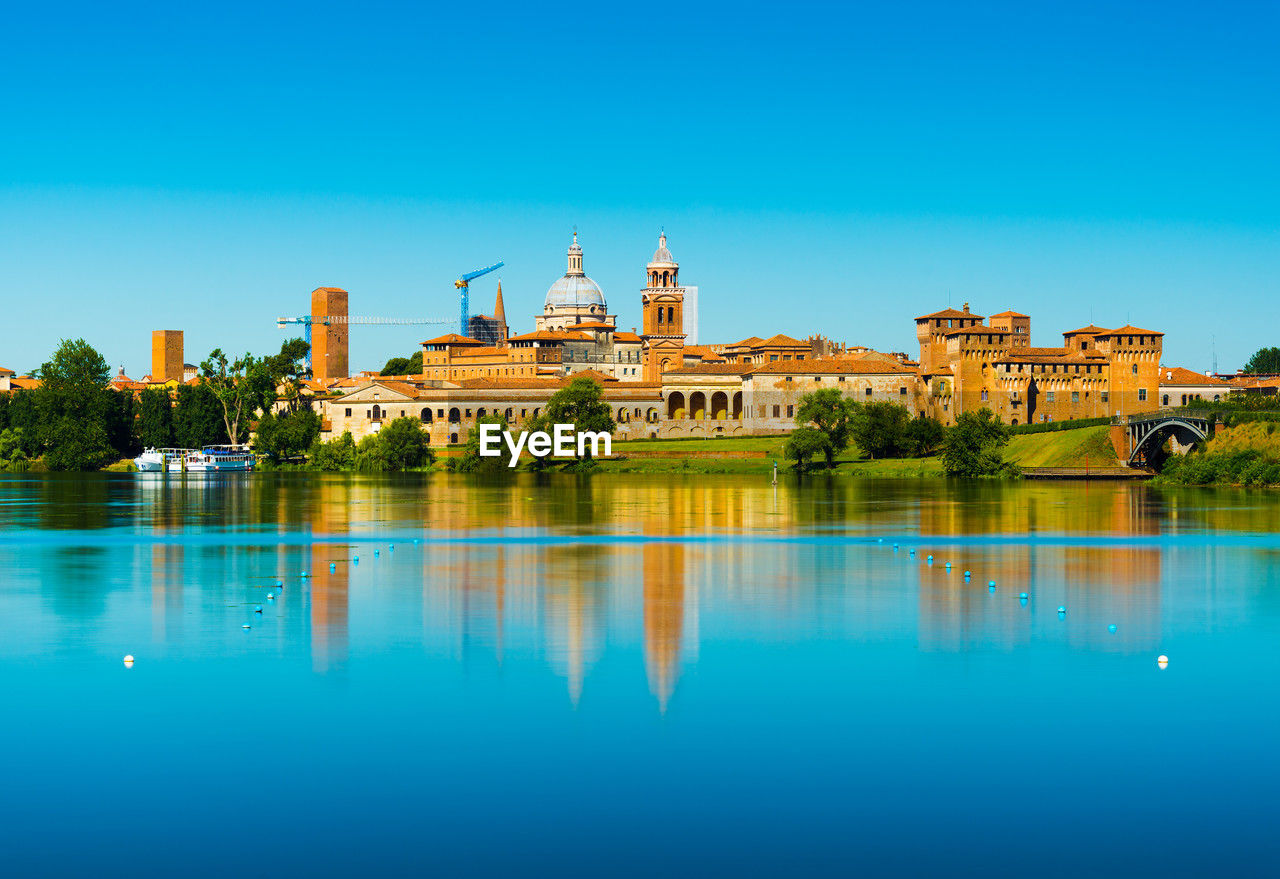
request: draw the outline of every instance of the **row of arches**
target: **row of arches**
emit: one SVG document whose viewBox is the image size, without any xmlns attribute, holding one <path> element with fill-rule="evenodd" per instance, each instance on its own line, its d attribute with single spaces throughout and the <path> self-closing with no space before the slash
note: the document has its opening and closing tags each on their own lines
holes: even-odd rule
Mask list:
<svg viewBox="0 0 1280 879">
<path fill-rule="evenodd" d="M 726 392 L 718 391 L 712 393 L 709 400 L 704 392 L 696 391 L 689 394 L 687 400 L 684 392 L 674 391 L 667 397 L 667 419 L 719 420 L 741 420 L 743 412 L 742 392 L 736 392 L 730 397 Z"/>
</svg>

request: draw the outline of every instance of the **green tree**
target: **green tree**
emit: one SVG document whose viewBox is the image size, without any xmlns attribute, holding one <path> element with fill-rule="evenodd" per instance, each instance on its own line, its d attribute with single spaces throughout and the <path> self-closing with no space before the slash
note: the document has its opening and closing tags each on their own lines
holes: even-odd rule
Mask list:
<svg viewBox="0 0 1280 879">
<path fill-rule="evenodd" d="M 119 404 L 115 394 L 106 387 L 111 372 L 104 358 L 83 339 L 61 341 L 51 358 L 40 367 L 41 386 L 34 391 L 38 415 L 37 427 L 46 465 L 55 470 L 84 470 L 101 468 L 126 451 L 129 444 L 125 436 L 116 436 L 115 440 L 126 448 L 116 449 L 107 427 L 119 427 Z"/>
<path fill-rule="evenodd" d="M 984 407 L 977 412 L 960 414 L 954 425 L 947 431 L 943 453 L 943 468 L 948 475 L 970 478 L 984 476 L 1016 474 L 1016 468 L 1004 461 L 1002 452 L 1009 439 L 1009 429 L 988 409 Z"/>
<path fill-rule="evenodd" d="M 408 358 L 400 357 L 392 357 L 386 363 L 379 374 L 383 376 L 406 375 L 420 375 L 423 371 L 422 367 L 423 359 L 422 351 L 420 349 Z"/>
<path fill-rule="evenodd" d="M 225 444 L 230 442 L 225 426 L 221 404 L 211 388 L 207 384 L 179 385 L 173 411 L 174 443 L 180 448 L 200 448 L 207 445 Z"/>
<path fill-rule="evenodd" d="M 831 441 L 826 433 L 818 429 L 810 427 L 800 427 L 791 433 L 784 447 L 784 454 L 787 459 L 794 460 L 797 471 L 803 472 L 807 469 L 812 458 L 820 454 L 825 455 L 830 459 L 829 452 Z"/>
<path fill-rule="evenodd" d="M 256 451 L 278 461 L 302 457 L 318 438 L 321 426 L 320 417 L 311 408 L 303 408 L 293 412 L 287 412 L 277 415 L 270 410 L 264 413 L 258 423 L 254 445 Z"/>
<path fill-rule="evenodd" d="M 859 407 L 855 402 L 845 397 L 838 389 L 831 388 L 808 393 L 801 398 L 796 415 L 796 424 L 801 427 L 810 426 L 823 434 L 827 441 L 822 450 L 828 467 L 833 467 L 835 456 L 849 446 L 853 423 Z"/>
<path fill-rule="evenodd" d="M 12 392 L 9 398 L 7 424 L 11 428 L 19 431 L 23 450 L 28 458 L 37 456 L 41 449 L 41 427 L 42 423 L 37 392 L 28 390 Z"/>
<path fill-rule="evenodd" d="M 429 446 L 429 438 L 414 418 L 405 417 L 393 420 L 378 432 L 362 440 L 356 449 L 355 470 L 367 472 L 394 472 L 431 465 L 436 458 Z"/>
<path fill-rule="evenodd" d="M 287 412 L 296 412 L 305 405 L 301 393 L 302 387 L 301 383 L 306 372 L 305 359 L 311 347 L 302 338 L 293 338 L 283 342 L 279 353 L 264 358 L 263 368 L 272 381 L 274 396 L 269 400 L 264 399 L 262 406 L 264 410 L 268 404 L 277 398 L 285 401 Z"/>
<path fill-rule="evenodd" d="M 23 447 L 22 432 L 20 428 L 7 428 L 0 432 L 0 470 L 7 470 L 14 471 L 26 469 L 28 459 Z"/>
<path fill-rule="evenodd" d="M 174 446 L 174 408 L 169 389 L 160 387 L 151 387 L 140 392 L 137 402 L 138 421 L 137 430 L 140 442 L 146 448 L 165 448 Z"/>
<path fill-rule="evenodd" d="M 316 440 L 312 445 L 309 452 L 309 466 L 314 469 L 325 471 L 344 471 L 354 469 L 356 458 L 356 446 L 351 433 L 347 431 L 339 437 L 329 441 Z"/>
<path fill-rule="evenodd" d="M 907 430 L 907 438 L 910 449 L 909 454 L 916 456 L 924 456 L 931 455 L 941 447 L 945 437 L 945 428 L 940 420 L 920 413 L 910 421 Z"/>
<path fill-rule="evenodd" d="M 501 454 L 497 456 L 480 456 L 480 426 L 485 424 L 496 425 L 503 431 L 509 429 L 505 416 L 491 415 L 480 419 L 475 426 L 470 429 L 462 457 L 457 459 L 454 468 L 457 472 L 491 473 L 510 472 L 511 452 L 505 441 L 499 443 L 499 447 Z"/>
<path fill-rule="evenodd" d="M 1264 347 L 1255 352 L 1242 369 L 1245 374 L 1280 374 L 1280 347 Z"/>
<path fill-rule="evenodd" d="M 852 439 L 872 458 L 900 457 L 909 451 L 911 444 L 909 438 L 910 415 L 903 405 L 887 402 L 872 402 L 859 407 L 851 428 Z"/>
<path fill-rule="evenodd" d="M 615 423 L 609 406 L 603 399 L 603 388 L 587 376 L 573 379 L 568 385 L 551 396 L 541 416 L 541 421 L 544 426 L 539 428 L 551 432 L 556 424 L 572 424 L 577 432 L 602 432 L 613 434 Z M 583 459 L 590 460 L 591 452 L 588 444 L 584 451 Z"/>
<path fill-rule="evenodd" d="M 264 410 L 275 400 L 276 377 L 272 375 L 270 358 L 259 359 L 248 353 L 233 361 L 220 349 L 215 349 L 200 366 L 202 382 L 212 390 L 221 407 L 227 436 L 234 442 L 241 442 L 245 438 L 248 423 L 259 410 Z"/>
</svg>

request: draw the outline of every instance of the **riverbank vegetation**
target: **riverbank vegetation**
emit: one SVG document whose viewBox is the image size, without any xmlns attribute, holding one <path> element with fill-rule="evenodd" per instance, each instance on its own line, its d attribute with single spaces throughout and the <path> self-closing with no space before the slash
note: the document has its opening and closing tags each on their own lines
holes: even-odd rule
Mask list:
<svg viewBox="0 0 1280 879">
<path fill-rule="evenodd" d="M 1273 420 L 1257 420 L 1219 428 L 1207 442 L 1199 444 L 1185 456 L 1170 456 L 1156 480 L 1162 483 L 1190 485 L 1205 485 L 1272 486 L 1280 485 L 1280 424 Z"/>
</svg>

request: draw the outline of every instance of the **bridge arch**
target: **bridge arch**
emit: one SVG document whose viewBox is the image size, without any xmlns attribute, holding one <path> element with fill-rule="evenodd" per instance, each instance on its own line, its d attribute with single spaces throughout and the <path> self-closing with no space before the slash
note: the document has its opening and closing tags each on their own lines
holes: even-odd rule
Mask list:
<svg viewBox="0 0 1280 879">
<path fill-rule="evenodd" d="M 1131 449 L 1126 463 L 1131 466 L 1140 460 L 1146 461 L 1159 451 L 1170 438 L 1177 440 L 1179 444 L 1188 446 L 1207 439 L 1209 434 L 1209 423 L 1201 419 L 1172 416 L 1166 418 L 1135 422 L 1131 422 L 1129 428 Z"/>
</svg>

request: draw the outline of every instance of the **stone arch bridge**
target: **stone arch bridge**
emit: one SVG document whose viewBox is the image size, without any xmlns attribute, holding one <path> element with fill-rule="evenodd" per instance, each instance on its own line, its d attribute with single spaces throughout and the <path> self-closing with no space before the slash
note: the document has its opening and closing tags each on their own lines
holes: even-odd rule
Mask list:
<svg viewBox="0 0 1280 879">
<path fill-rule="evenodd" d="M 1155 412 L 1128 416 L 1118 416 L 1113 422 L 1113 436 L 1117 430 L 1123 431 L 1124 440 L 1123 447 L 1117 442 L 1117 450 L 1129 466 L 1144 463 L 1171 438 L 1181 445 L 1188 446 L 1208 438 L 1213 430 L 1214 416 L 1210 412 L 1175 410 L 1164 410 Z"/>
</svg>

